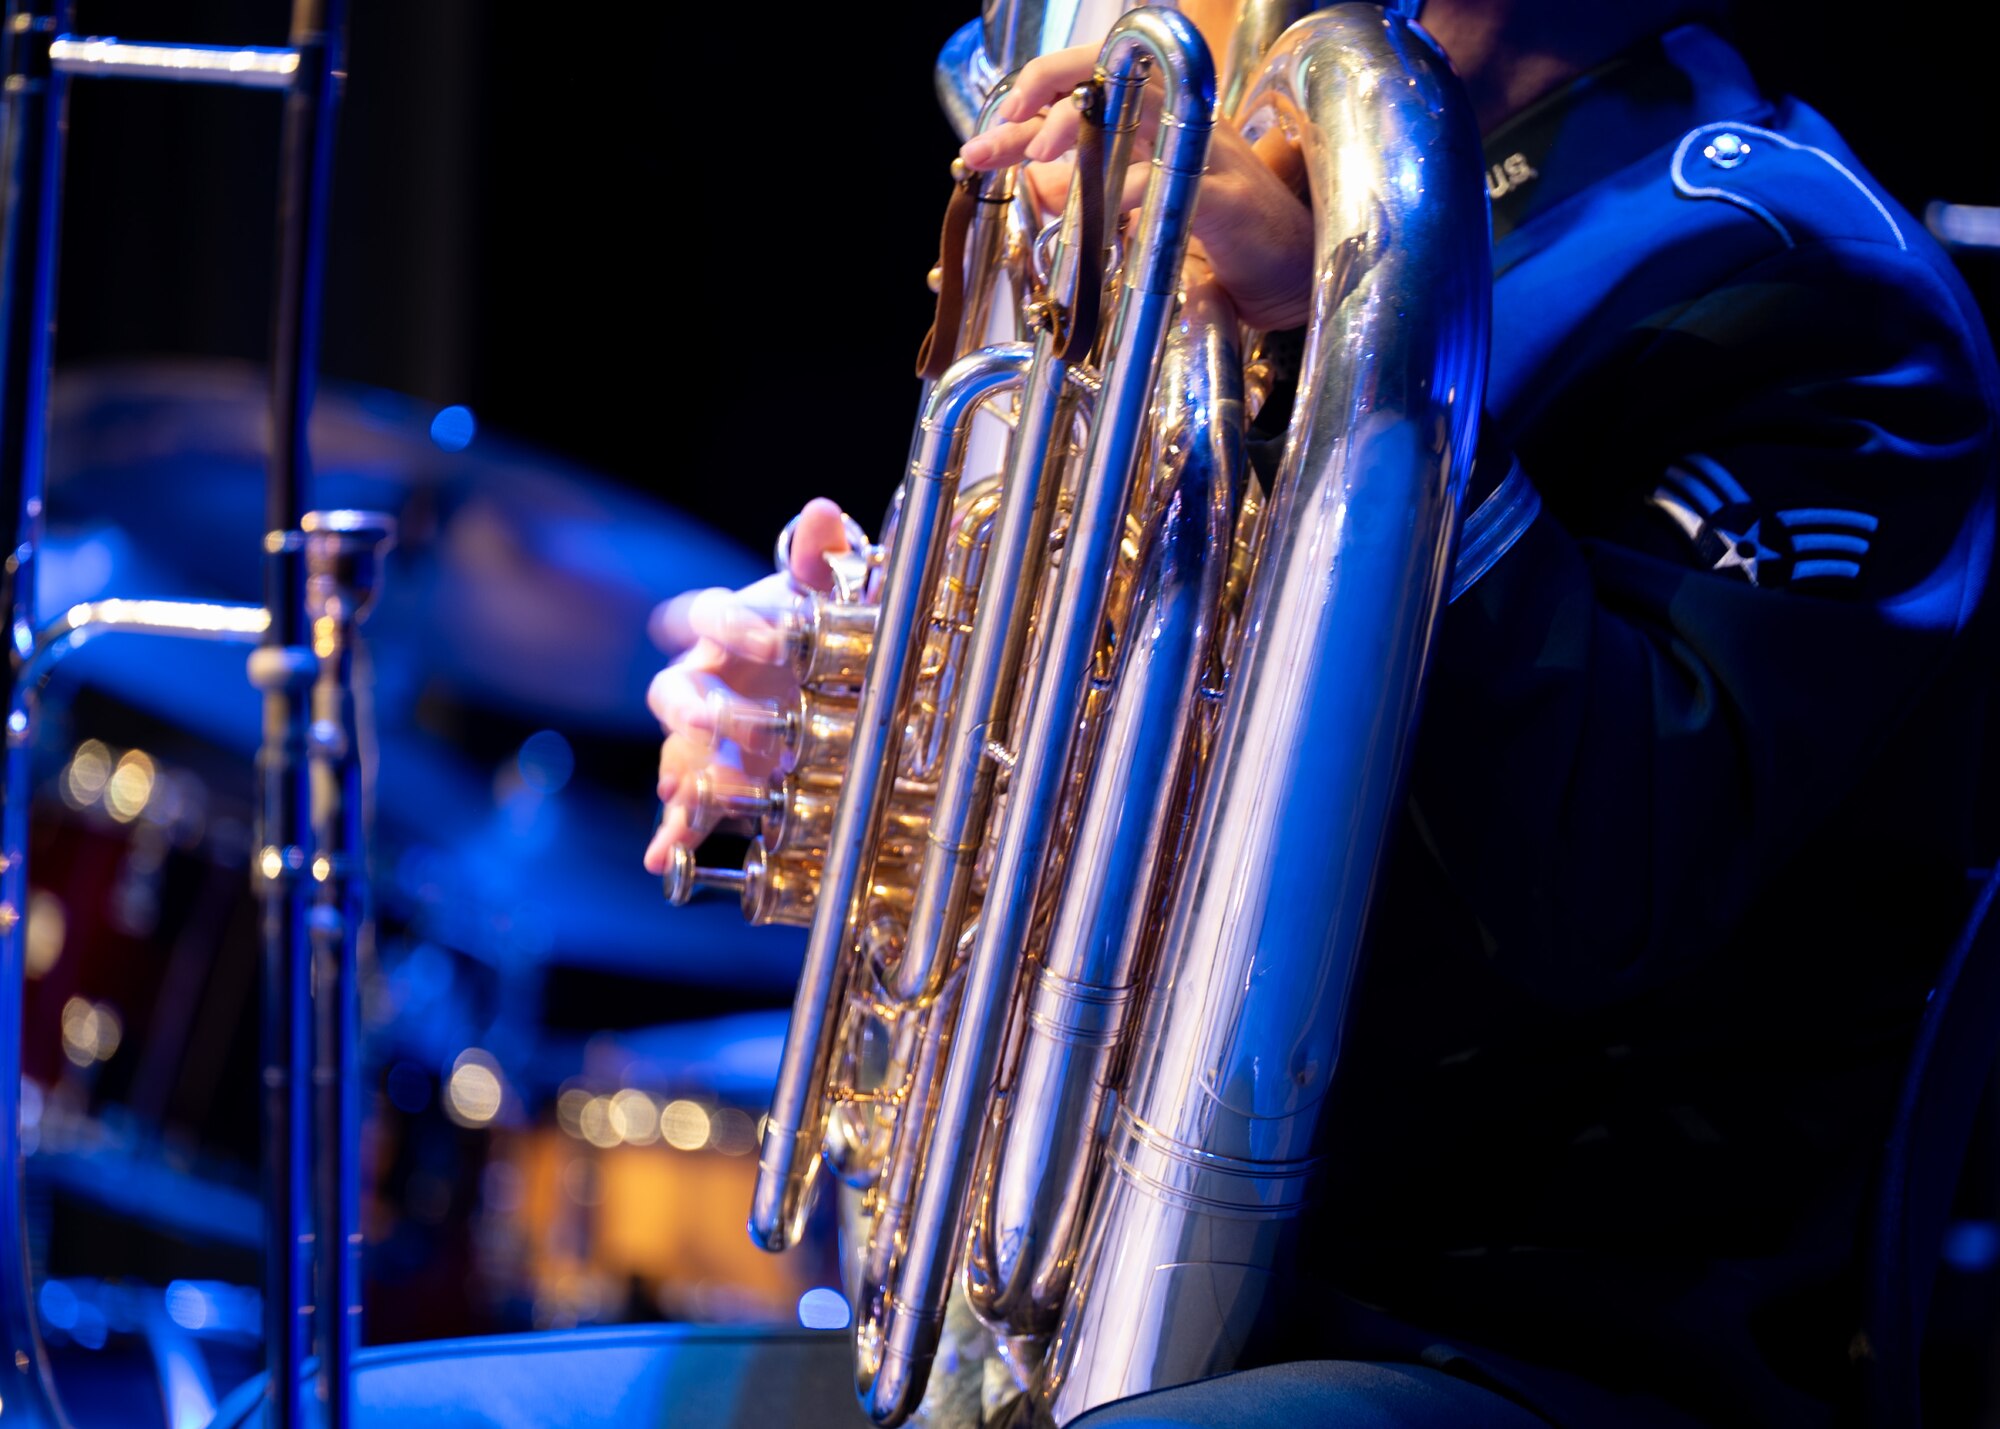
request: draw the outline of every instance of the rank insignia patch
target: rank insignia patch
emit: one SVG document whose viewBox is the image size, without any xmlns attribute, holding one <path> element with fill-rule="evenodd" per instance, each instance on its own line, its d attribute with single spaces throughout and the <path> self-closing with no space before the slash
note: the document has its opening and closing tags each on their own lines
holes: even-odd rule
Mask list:
<svg viewBox="0 0 2000 1429">
<path fill-rule="evenodd" d="M 1809 507 L 1775 510 L 1760 508 L 1733 476 L 1712 459 L 1696 455 L 1670 467 L 1649 500 L 1673 520 L 1691 542 L 1693 561 L 1706 569 L 1762 587 L 1819 582 L 1847 583 L 1858 579 L 1878 520 L 1867 513 L 1837 508 Z"/>
</svg>

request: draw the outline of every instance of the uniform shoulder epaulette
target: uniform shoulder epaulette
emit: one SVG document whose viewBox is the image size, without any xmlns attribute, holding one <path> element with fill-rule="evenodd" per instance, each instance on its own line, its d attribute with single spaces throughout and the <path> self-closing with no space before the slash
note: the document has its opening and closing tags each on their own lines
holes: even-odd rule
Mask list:
<svg viewBox="0 0 2000 1429">
<path fill-rule="evenodd" d="M 1717 121 L 1690 130 L 1677 145 L 1671 161 L 1672 180 L 1677 191 L 1688 198 L 1720 200 L 1738 206 L 1770 226 L 1789 249 L 1805 242 L 1849 239 L 1886 243 L 1907 251 L 1906 235 L 1888 206 L 1860 175 L 1834 154 L 1763 127 L 1734 121 Z"/>
</svg>

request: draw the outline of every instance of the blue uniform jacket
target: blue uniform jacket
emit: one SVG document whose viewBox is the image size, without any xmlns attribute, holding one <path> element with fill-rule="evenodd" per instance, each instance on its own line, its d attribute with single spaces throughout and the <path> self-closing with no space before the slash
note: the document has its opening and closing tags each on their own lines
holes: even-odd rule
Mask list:
<svg viewBox="0 0 2000 1429">
<path fill-rule="evenodd" d="M 1488 137 L 1497 285 L 1487 428 L 1474 500 L 1497 488 L 1511 519 L 1484 533 L 1490 565 L 1446 612 L 1413 769 L 1408 819 L 1377 904 L 1328 1127 L 1330 1201 L 1308 1231 L 1326 1305 L 1347 1305 L 1346 1319 L 1306 1308 L 1294 1354 L 1422 1353 L 1502 1383 L 1560 1424 L 1827 1423 L 1852 1385 L 1855 1235 L 1912 1026 L 1964 905 L 1968 804 L 1987 654 L 1980 611 L 1994 540 L 1999 381 L 1979 313 L 1945 257 L 1809 107 L 1762 98 L 1738 56 L 1711 31 L 1689 26 L 1567 88 Z"/>
</svg>

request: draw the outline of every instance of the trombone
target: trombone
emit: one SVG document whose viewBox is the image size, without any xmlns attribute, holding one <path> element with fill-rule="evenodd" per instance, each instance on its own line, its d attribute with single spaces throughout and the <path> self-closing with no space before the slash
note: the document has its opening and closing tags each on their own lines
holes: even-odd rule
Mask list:
<svg viewBox="0 0 2000 1429">
<path fill-rule="evenodd" d="M 0 586 L 9 639 L 6 761 L 0 791 L 0 1192 L 0 1401 L 11 1418 L 50 1427 L 67 1425 L 37 1323 L 23 1215 L 19 1112 L 28 832 L 37 695 L 63 656 L 100 635 L 129 634 L 253 644 L 248 676 L 265 701 L 259 813 L 251 880 L 262 907 L 263 1200 L 266 1207 L 264 1297 L 268 1423 L 286 1429 L 306 1424 L 309 1392 L 325 1425 L 342 1429 L 352 1421 L 352 1366 L 360 1317 L 359 1132 L 357 949 L 370 936 L 361 721 L 353 695 L 355 645 L 395 523 L 380 512 L 310 510 L 309 418 L 313 407 L 335 111 L 342 80 L 345 0 L 294 0 L 288 46 L 263 48 L 126 42 L 71 34 L 72 0 L 8 0 L 0 63 L 0 508 L 14 513 L 13 541 Z M 36 611 L 36 554 L 42 540 L 68 84 L 75 79 L 138 79 L 259 89 L 284 95 L 262 605 L 111 599 L 82 603 L 45 622 Z M 310 1384 L 304 1377 L 310 1351 L 319 1356 Z"/>
</svg>

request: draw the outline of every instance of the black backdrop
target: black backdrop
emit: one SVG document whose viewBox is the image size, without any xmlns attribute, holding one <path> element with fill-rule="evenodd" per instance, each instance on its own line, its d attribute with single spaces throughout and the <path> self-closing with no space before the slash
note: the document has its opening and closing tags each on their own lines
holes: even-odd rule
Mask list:
<svg viewBox="0 0 2000 1429">
<path fill-rule="evenodd" d="M 668 18 L 663 7 L 536 7 L 471 0 L 354 0 L 336 182 L 323 363 L 326 374 L 472 406 L 483 428 L 529 439 L 764 544 L 789 509 L 817 490 L 854 502 L 871 523 L 900 468 L 916 390 L 908 368 L 926 319 L 926 288 L 954 143 L 930 96 L 930 60 L 962 16 L 954 7 L 873 7 L 844 19 L 832 10 L 736 7 Z M 260 357 L 267 339 L 278 104 L 268 96 L 165 86 L 76 86 L 73 102 L 59 358 L 189 353 Z M 81 0 L 77 27 L 88 33 L 215 42 L 284 43 L 286 0 Z"/>
<path fill-rule="evenodd" d="M 907 368 L 927 315 L 924 289 L 953 143 L 931 97 L 930 61 L 973 2 L 827 7 L 548 7 L 470 0 L 352 0 L 351 78 L 342 119 L 324 357 L 326 374 L 472 406 L 485 430 L 520 436 L 678 505 L 759 547 L 806 495 L 826 491 L 872 521 L 903 460 L 915 389 Z M 277 104 L 270 97 L 159 86 L 79 87 L 74 101 L 60 355 L 64 360 L 173 353 L 261 356 L 268 317 Z M 1918 212 L 1930 197 L 2000 203 L 2000 95 L 1991 48 L 1939 6 L 1858 27 L 1793 1 L 1740 7 L 1739 27 L 1761 71 L 1827 110 L 1892 190 Z M 79 0 L 79 29 L 134 38 L 283 43 L 287 0 Z M 1965 267 L 1993 313 L 2000 259 L 1974 253 Z"/>
</svg>

